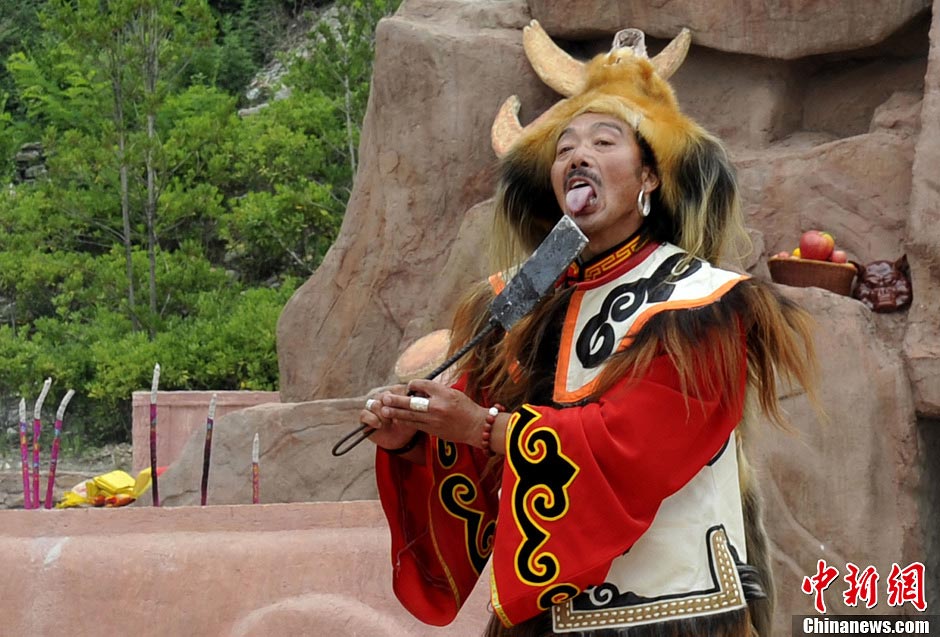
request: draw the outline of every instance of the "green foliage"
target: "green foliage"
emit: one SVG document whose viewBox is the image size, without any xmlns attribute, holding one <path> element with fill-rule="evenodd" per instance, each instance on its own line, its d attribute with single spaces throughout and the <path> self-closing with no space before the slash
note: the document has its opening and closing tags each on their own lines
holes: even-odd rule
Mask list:
<svg viewBox="0 0 940 637">
<path fill-rule="evenodd" d="M 30 50 L 41 34 L 38 13 L 38 8 L 44 0 L 0 0 L 0 60 L 4 60 L 15 51 Z M 10 103 L 4 104 L 4 95 L 8 98 L 13 92 L 13 86 L 10 76 L 4 67 L 0 66 L 0 112 L 8 108 L 13 112 L 19 113 L 19 106 L 15 100 Z M 5 132 L 0 127 L 0 140 Z M 0 150 L 4 150 L 1 145 Z"/>
<path fill-rule="evenodd" d="M 358 166 L 359 122 L 363 121 L 367 104 L 375 45 L 375 30 L 380 19 L 395 12 L 401 0 L 338 0 L 325 12 L 310 36 L 310 47 L 306 56 L 294 63 L 286 80 L 288 84 L 307 99 L 318 98 L 329 104 L 332 115 L 338 123 L 339 139 L 334 135 L 330 141 L 336 157 L 345 163 L 342 180 L 351 185 Z"/>
<path fill-rule="evenodd" d="M 6 61 L 0 84 L 0 178 L 12 176 L 12 158 L 22 142 L 42 141 L 48 177 L 0 190 L 0 358 L 0 400 L 11 405 L 24 395 L 31 408 L 44 378 L 54 378 L 46 409 L 49 418 L 68 387 L 78 391 L 69 408 L 69 445 L 128 440 L 131 393 L 149 387 L 154 363 L 162 364 L 161 389 L 277 389 L 278 379 L 275 330 L 280 311 L 300 283 L 316 269 L 337 234 L 356 170 L 359 132 L 367 101 L 376 22 L 398 3 L 340 0 L 329 10 L 313 3 L 325 15 L 310 41 L 309 56 L 293 61 L 286 80 L 293 93 L 248 117 L 236 114 L 246 82 L 270 57 L 279 26 L 303 7 L 291 1 L 270 0 L 36 0 L 20 4 L 0 0 L 0 9 L 23 7 L 22 47 L 8 37 L 10 23 L 0 18 L 0 49 Z M 154 203 L 152 218 L 146 214 L 148 200 Z"/>
</svg>

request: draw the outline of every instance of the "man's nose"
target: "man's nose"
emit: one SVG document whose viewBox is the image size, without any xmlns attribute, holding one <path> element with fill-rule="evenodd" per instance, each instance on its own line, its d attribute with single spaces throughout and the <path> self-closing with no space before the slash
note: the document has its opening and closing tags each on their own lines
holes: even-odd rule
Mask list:
<svg viewBox="0 0 940 637">
<path fill-rule="evenodd" d="M 582 144 L 578 144 L 573 150 L 570 157 L 570 167 L 574 168 L 590 166 L 592 161 L 591 155 L 588 148 Z"/>
</svg>

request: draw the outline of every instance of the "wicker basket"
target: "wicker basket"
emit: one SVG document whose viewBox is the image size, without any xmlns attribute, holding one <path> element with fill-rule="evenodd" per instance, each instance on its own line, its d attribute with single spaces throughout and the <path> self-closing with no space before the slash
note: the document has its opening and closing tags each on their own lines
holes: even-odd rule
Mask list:
<svg viewBox="0 0 940 637">
<path fill-rule="evenodd" d="M 841 295 L 850 296 L 853 281 L 857 273 L 855 266 L 848 264 L 840 264 L 814 260 L 794 258 L 783 258 L 773 257 L 768 260 L 768 265 L 772 280 L 777 283 L 797 287 L 818 287 Z"/>
</svg>

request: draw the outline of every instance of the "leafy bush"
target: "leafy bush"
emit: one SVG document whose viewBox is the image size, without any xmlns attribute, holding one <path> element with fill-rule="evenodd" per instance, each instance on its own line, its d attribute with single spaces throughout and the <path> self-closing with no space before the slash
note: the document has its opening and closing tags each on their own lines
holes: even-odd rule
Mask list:
<svg viewBox="0 0 940 637">
<path fill-rule="evenodd" d="M 311 56 L 295 61 L 287 79 L 294 92 L 250 117 L 238 116 L 239 91 L 270 54 L 273 33 L 268 27 L 300 12 L 300 6 L 275 0 L 133 0 L 102 4 L 96 0 L 38 0 L 29 5 L 42 10 L 27 47 L 18 50 L 0 36 L 8 64 L 0 78 L 0 151 L 8 158 L 23 141 L 43 141 L 48 177 L 35 183 L 13 185 L 0 191 L 0 397 L 3 413 L 13 413 L 22 395 L 31 409 L 45 377 L 55 381 L 43 415 L 51 422 L 58 402 L 69 387 L 78 392 L 69 408 L 69 437 L 92 444 L 129 440 L 131 392 L 149 389 L 154 362 L 162 364 L 161 390 L 277 389 L 276 323 L 282 308 L 301 281 L 315 270 L 338 232 L 356 169 L 358 138 L 369 86 L 376 22 L 398 3 L 339 0 L 311 41 Z M 144 25 L 160 35 L 159 47 L 139 38 Z M 145 65 L 148 46 L 160 58 L 157 67 Z"/>
</svg>

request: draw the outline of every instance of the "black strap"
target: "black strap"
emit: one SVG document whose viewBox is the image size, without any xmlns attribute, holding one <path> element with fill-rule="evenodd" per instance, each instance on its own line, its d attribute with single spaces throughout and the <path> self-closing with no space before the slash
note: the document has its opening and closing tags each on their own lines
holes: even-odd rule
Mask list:
<svg viewBox="0 0 940 637">
<path fill-rule="evenodd" d="M 391 449 L 381 448 L 387 453 L 394 455 L 402 455 L 414 449 L 423 439 L 422 432 L 418 430 L 406 444 L 396 449 Z"/>
</svg>

